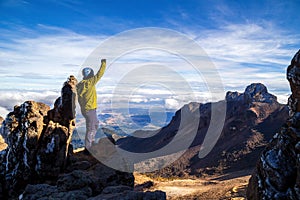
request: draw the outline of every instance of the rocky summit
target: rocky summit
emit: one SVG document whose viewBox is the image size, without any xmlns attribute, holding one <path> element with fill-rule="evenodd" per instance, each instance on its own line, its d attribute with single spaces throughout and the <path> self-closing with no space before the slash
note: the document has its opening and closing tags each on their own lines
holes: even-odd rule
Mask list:
<svg viewBox="0 0 300 200">
<path fill-rule="evenodd" d="M 134 177 L 132 173 L 121 172 L 110 168 L 102 164 L 91 155 L 86 155 L 82 152 L 73 153 L 73 150 L 71 142 L 72 134 L 75 128 L 75 103 L 76 95 L 75 91 L 76 79 L 72 76 L 63 85 L 60 97 L 56 99 L 53 109 L 42 103 L 31 101 L 27 101 L 20 105 L 14 107 L 14 110 L 7 115 L 2 125 L 2 134 L 7 144 L 7 148 L 0 153 L 0 199 L 18 199 L 26 200 L 49 199 L 73 199 L 84 200 L 89 198 L 98 199 L 139 199 L 143 198 L 154 199 L 166 199 L 165 193 L 160 191 L 148 192 L 147 193 L 134 191 Z"/>
<path fill-rule="evenodd" d="M 226 101 L 242 101 L 246 102 L 250 104 L 252 102 L 257 102 L 272 103 L 277 102 L 277 97 L 272 94 L 269 93 L 266 86 L 261 83 L 252 83 L 251 85 L 247 86 L 244 92 L 245 93 L 233 92 L 227 92 L 226 97 Z"/>
<path fill-rule="evenodd" d="M 300 102 L 300 49 L 293 58 L 287 69 L 287 78 L 290 84 L 292 93 L 288 100 L 289 110 L 289 117 L 278 133 L 276 133 L 271 141 L 263 151 L 256 165 L 256 169 L 250 179 L 247 191 L 247 198 L 250 200 L 262 199 L 295 200 L 300 198 Z"/>
</svg>

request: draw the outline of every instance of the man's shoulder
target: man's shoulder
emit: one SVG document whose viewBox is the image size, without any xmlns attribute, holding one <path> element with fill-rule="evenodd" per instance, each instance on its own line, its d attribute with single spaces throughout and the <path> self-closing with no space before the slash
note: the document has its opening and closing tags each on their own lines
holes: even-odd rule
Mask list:
<svg viewBox="0 0 300 200">
<path fill-rule="evenodd" d="M 77 88 L 79 86 L 83 86 L 86 82 L 86 80 L 82 80 L 78 83 L 77 84 Z"/>
</svg>

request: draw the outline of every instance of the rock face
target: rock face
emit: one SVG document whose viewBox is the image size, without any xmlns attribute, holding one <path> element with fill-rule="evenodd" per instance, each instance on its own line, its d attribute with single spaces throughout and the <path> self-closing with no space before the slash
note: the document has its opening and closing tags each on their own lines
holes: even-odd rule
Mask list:
<svg viewBox="0 0 300 200">
<path fill-rule="evenodd" d="M 27 101 L 19 106 L 15 106 L 13 112 L 8 114 L 3 124 L 3 134 L 8 145 L 7 149 L 1 152 L 1 166 L 0 168 L 1 176 L 2 198 L 8 198 L 18 195 L 25 187 L 28 183 L 38 183 L 48 179 L 57 178 L 59 174 L 63 171 L 67 163 L 69 155 L 72 149 L 70 143 L 73 131 L 75 127 L 75 107 L 68 107 L 68 104 L 74 100 L 75 95 L 72 83 L 69 79 L 64 85 L 61 96 L 56 101 L 54 109 L 50 110 L 49 106 L 42 103 L 31 101 Z M 69 109 L 65 109 L 67 106 Z"/>
<path fill-rule="evenodd" d="M 300 51 L 298 51 L 292 60 L 287 70 L 287 78 L 290 84 L 292 93 L 289 99 L 288 103 L 290 111 L 289 114 L 289 118 L 281 128 L 280 133 L 275 134 L 273 138 L 262 153 L 258 161 L 254 172 L 249 181 L 247 192 L 247 198 L 251 200 L 262 199 L 289 199 L 293 200 L 300 199 L 300 102 L 299 104 L 300 96 Z"/>
</svg>

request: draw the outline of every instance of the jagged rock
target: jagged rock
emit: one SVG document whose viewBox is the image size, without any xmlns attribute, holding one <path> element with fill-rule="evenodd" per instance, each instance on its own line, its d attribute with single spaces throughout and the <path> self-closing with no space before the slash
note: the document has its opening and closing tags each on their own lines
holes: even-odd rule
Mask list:
<svg viewBox="0 0 300 200">
<path fill-rule="evenodd" d="M 38 148 L 38 142 L 43 130 L 44 124 L 43 119 L 50 107 L 44 104 L 31 101 L 27 101 L 20 106 L 15 106 L 14 111 L 8 114 L 5 123 L 4 132 L 7 137 L 8 148 L 6 149 L 4 157 L 5 157 L 4 163 L 1 164 L 5 166 L 4 170 L 5 183 L 6 187 L 5 190 L 9 191 L 8 195 L 12 195 L 20 188 L 24 188 L 27 182 L 34 180 L 36 176 L 35 169 L 36 159 L 36 155 Z"/>
<path fill-rule="evenodd" d="M 226 101 L 244 101 L 245 103 L 258 102 L 270 103 L 277 102 L 277 97 L 269 93 L 266 86 L 260 83 L 252 83 L 251 85 L 247 86 L 244 92 L 245 93 L 233 92 L 227 92 L 226 97 L 225 96 Z"/>
<path fill-rule="evenodd" d="M 72 160 L 71 165 L 79 165 L 75 163 L 87 162 L 92 166 L 85 170 L 74 170 L 69 173 L 60 175 L 55 185 L 49 186 L 51 185 L 46 184 L 28 185 L 23 193 L 20 198 L 21 199 L 47 199 L 85 199 L 102 194 L 111 194 L 111 192 L 120 193 L 129 190 L 133 191 L 134 181 L 134 177 L 132 173 L 121 172 L 110 168 L 100 163 L 91 156 L 84 156 L 80 152 L 71 156 Z M 45 190 L 45 193 L 38 191 L 40 190 Z"/>
<path fill-rule="evenodd" d="M 244 94 L 248 100 L 249 98 L 251 102 L 260 102 L 271 103 L 275 101 L 277 101 L 277 97 L 269 93 L 268 92 L 266 86 L 260 83 L 254 83 L 246 87 Z"/>
<path fill-rule="evenodd" d="M 75 126 L 75 118 L 74 120 L 75 107 L 67 105 L 74 100 L 74 93 L 72 88 L 74 85 L 71 79 L 64 84 L 61 97 L 56 100 L 55 107 L 51 111 L 49 106 L 42 103 L 31 101 L 27 101 L 19 106 L 15 106 L 13 111 L 8 114 L 3 124 L 3 136 L 5 134 L 8 147 L 1 156 L 1 178 L 3 192 L 2 193 L 6 198 L 10 198 L 19 194 L 25 187 L 29 183 L 33 184 L 41 182 L 47 179 L 57 178 L 59 174 L 63 171 L 67 163 L 69 153 L 72 152 L 72 148 L 69 148 L 73 131 Z M 67 110 L 67 108 L 72 110 Z"/>
<path fill-rule="evenodd" d="M 300 49 L 295 55 L 291 61 L 291 62 L 287 69 L 287 78 L 289 82 L 292 93 L 288 100 L 288 103 L 290 111 L 290 115 L 292 115 L 296 112 L 300 112 L 300 102 L 299 104 L 300 98 Z"/>
<path fill-rule="evenodd" d="M 36 161 L 35 170 L 39 176 L 44 177 L 57 177 L 62 170 L 65 166 L 67 161 L 67 157 L 69 153 L 70 137 L 72 136 L 72 132 L 74 128 L 74 124 L 73 123 L 68 127 L 63 126 L 58 123 L 55 123 L 50 120 L 48 124 L 45 128 L 42 136 L 39 141 L 39 147 L 36 153 Z"/>
<path fill-rule="evenodd" d="M 244 96 L 245 97 L 243 93 L 235 92 L 228 91 L 226 94 L 226 97 L 225 98 L 227 102 L 230 101 L 243 101 L 245 100 Z"/>
<path fill-rule="evenodd" d="M 262 153 L 258 161 L 254 172 L 249 181 L 249 184 L 247 190 L 247 197 L 249 200 L 264 199 L 293 200 L 300 199 L 300 125 L 300 111 L 298 101 L 299 103 L 300 85 L 300 64 L 299 57 L 300 51 L 298 51 L 292 60 L 290 65 L 287 70 L 287 78 L 290 83 L 292 94 L 289 99 L 290 117 L 282 127 L 279 133 L 275 134 L 273 138 Z"/>
</svg>

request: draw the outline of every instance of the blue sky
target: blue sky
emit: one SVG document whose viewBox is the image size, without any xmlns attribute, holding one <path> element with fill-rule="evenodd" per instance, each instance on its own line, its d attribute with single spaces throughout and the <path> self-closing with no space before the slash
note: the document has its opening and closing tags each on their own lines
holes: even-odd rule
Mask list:
<svg viewBox="0 0 300 200">
<path fill-rule="evenodd" d="M 180 32 L 199 44 L 209 56 L 218 70 L 225 90 L 243 91 L 245 87 L 253 82 L 263 82 L 271 92 L 278 96 L 281 102 L 286 102 L 287 96 L 290 92 L 285 76 L 286 68 L 293 56 L 299 48 L 300 18 L 299 13 L 300 1 L 223 1 L 179 0 L 169 1 L 165 0 L 155 1 L 141 0 L 130 1 L 116 0 L 112 1 L 104 0 L 97 1 L 45 0 L 18 1 L 14 0 L 0 0 L 0 115 L 3 115 L 15 105 L 30 99 L 51 104 L 59 94 L 61 85 L 70 74 L 78 75 L 85 60 L 92 51 L 108 38 L 125 31 L 137 28 L 152 27 L 165 28 Z M 167 108 L 177 108 L 194 99 L 180 98 L 164 88 L 156 85 L 148 88 L 141 87 L 132 94 L 132 102 L 140 103 L 153 102 L 164 102 Z M 108 102 L 113 87 L 110 81 L 115 71 L 110 71 L 107 76 L 103 76 L 103 83 L 98 86 L 99 96 L 99 104 Z M 208 98 L 195 77 L 191 75 L 184 77 L 193 85 L 198 85 L 195 90 L 199 89 L 196 99 L 200 101 Z M 137 53 L 127 57 L 132 61 L 144 61 L 142 54 Z M 169 58 L 165 65 L 176 65 L 177 60 Z M 130 40 L 125 40 L 123 45 L 130 45 Z M 150 60 L 159 55 L 157 51 Z M 151 87 L 157 89 L 151 92 Z"/>
</svg>

